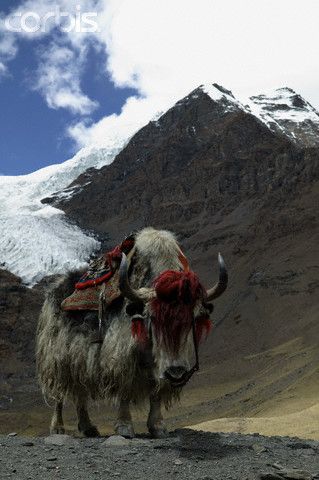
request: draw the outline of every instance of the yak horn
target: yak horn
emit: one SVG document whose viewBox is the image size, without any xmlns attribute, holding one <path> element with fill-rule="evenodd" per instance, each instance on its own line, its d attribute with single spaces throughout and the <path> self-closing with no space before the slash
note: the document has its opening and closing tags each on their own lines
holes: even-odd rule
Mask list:
<svg viewBox="0 0 319 480">
<path fill-rule="evenodd" d="M 119 289 L 123 296 L 132 302 L 137 303 L 144 303 L 152 297 L 153 289 L 147 288 L 141 288 L 138 290 L 133 289 L 129 283 L 128 274 L 128 264 L 126 255 L 123 252 L 120 266 L 119 271 Z"/>
<path fill-rule="evenodd" d="M 226 290 L 228 282 L 228 275 L 224 260 L 221 254 L 219 252 L 218 256 L 219 268 L 219 279 L 217 283 L 211 288 L 207 290 L 207 299 L 205 300 L 209 301 L 213 300 L 217 298 Z"/>
</svg>

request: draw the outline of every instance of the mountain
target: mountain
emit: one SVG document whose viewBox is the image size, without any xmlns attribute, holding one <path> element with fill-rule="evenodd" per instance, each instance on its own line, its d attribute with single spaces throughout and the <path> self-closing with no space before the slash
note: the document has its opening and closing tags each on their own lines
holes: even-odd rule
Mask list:
<svg viewBox="0 0 319 480">
<path fill-rule="evenodd" d="M 19 194 L 19 207 L 11 216 L 24 214 L 33 221 L 37 209 L 57 212 L 53 218 L 61 220 L 63 229 L 58 225 L 51 236 L 54 242 L 47 237 L 48 250 L 55 260 L 55 268 L 46 267 L 46 274 L 60 272 L 67 266 L 69 238 L 76 238 L 70 252 L 81 261 L 97 246 L 94 238 L 88 236 L 87 230 L 103 240 L 103 250 L 114 245 L 133 229 L 151 225 L 175 231 L 192 266 L 207 287 L 217 279 L 217 251 L 223 252 L 229 270 L 230 284 L 222 299 L 217 302 L 213 318 L 216 323 L 221 322 L 201 349 L 201 370 L 188 387 L 184 405 L 175 415 L 177 423 L 186 425 L 221 416 L 274 416 L 310 407 L 318 401 L 318 383 L 319 337 L 317 316 L 319 232 L 317 214 L 319 199 L 319 149 L 315 141 L 315 129 L 304 129 L 299 141 L 295 138 L 302 122 L 292 119 L 291 109 L 312 109 L 287 103 L 287 122 L 277 127 L 282 100 L 268 111 L 274 122 L 259 111 L 274 100 L 250 101 L 259 108 L 258 116 L 252 107 L 238 101 L 229 90 L 215 84 L 201 86 L 179 101 L 158 119 L 150 122 L 119 147 L 111 162 L 104 159 L 105 151 L 100 160 L 80 154 L 84 164 L 70 176 L 67 164 L 58 181 L 54 175 L 41 173 L 37 189 L 32 190 L 30 176 L 23 184 L 23 177 L 4 182 L 8 198 L 12 185 Z M 7 375 L 15 374 L 7 380 L 7 391 L 14 395 L 16 384 L 13 379 L 18 374 L 17 359 L 26 365 L 30 362 L 29 351 L 11 344 L 16 328 L 24 326 L 26 338 L 35 327 L 35 311 L 42 301 L 46 280 L 31 289 L 26 289 L 18 278 L 3 271 L 0 275 L 5 302 L 0 312 L 1 323 L 4 327 L 4 359 L 11 358 L 6 368 Z M 65 252 L 53 255 L 51 247 L 67 226 L 76 231 L 65 236 Z M 24 270 L 23 255 L 16 254 L 10 265 L 20 271 Z M 19 251 L 25 252 L 23 237 L 17 240 Z M 31 259 L 37 254 L 37 243 L 33 242 Z M 35 229 L 39 238 L 42 226 L 36 221 Z M 18 304 L 16 292 L 20 289 L 23 302 Z M 51 218 L 43 215 L 49 229 Z M 81 244 L 77 241 L 81 233 L 85 238 Z M 8 410 L 8 419 L 13 419 L 15 415 Z M 292 99 L 294 95 L 286 92 L 284 96 Z M 12 208 L 6 203 L 6 213 Z"/>
<path fill-rule="evenodd" d="M 20 373 L 24 377 L 24 381 L 34 375 L 34 340 L 35 322 L 44 297 L 44 289 L 42 284 L 33 289 L 28 288 L 21 284 L 21 279 L 10 273 L 4 270 L 0 270 L 0 354 L 1 374 L 0 372 L 2 394 L 6 386 L 6 381 L 11 375 Z M 2 404 L 5 399 L 0 394 L 0 409 L 3 408 Z"/>
<path fill-rule="evenodd" d="M 262 202 L 274 192 L 290 191 L 297 183 L 312 181 L 317 175 L 316 151 L 298 148 L 285 136 L 276 134 L 238 102 L 230 92 L 218 86 L 202 86 L 177 103 L 156 122 L 151 122 L 137 133 L 111 164 L 102 168 L 87 182 L 86 174 L 76 180 L 84 186 L 69 198 L 61 198 L 52 204 L 64 210 L 67 215 L 77 221 L 79 225 L 103 232 L 107 231 L 113 241 L 118 241 L 124 233 L 147 224 L 158 226 L 168 225 L 187 238 L 200 228 L 209 224 L 215 215 L 221 217 L 244 201 Z"/>
<path fill-rule="evenodd" d="M 90 184 L 99 174 L 97 170 L 112 163 L 137 129 L 137 124 L 119 132 L 113 136 L 107 136 L 102 144 L 83 149 L 72 159 L 61 164 L 50 166 L 28 175 L 14 177 L 0 176 L 0 226 L 3 233 L 0 240 L 0 266 L 20 277 L 24 283 L 32 286 L 48 275 L 62 273 L 71 268 L 84 266 L 90 255 L 99 249 L 102 238 L 96 237 L 96 230 L 103 232 L 108 231 L 102 226 L 93 225 L 94 233 L 87 230 L 92 222 L 81 221 L 81 215 L 64 216 L 58 205 L 67 205 L 74 198 L 73 205 L 81 196 L 81 190 Z M 207 84 L 200 87 L 176 104 L 170 111 L 174 115 L 186 108 L 189 113 L 185 118 L 183 128 L 188 129 L 186 137 L 185 150 L 191 147 L 186 156 L 190 156 L 194 148 L 200 151 L 206 140 L 197 138 L 197 132 L 192 122 L 192 109 L 201 108 L 202 100 L 206 95 L 206 116 L 201 122 L 208 122 L 204 129 L 217 129 L 209 141 L 214 142 L 218 135 L 218 124 L 211 121 L 214 115 L 221 119 L 230 114 L 247 119 L 252 117 L 264 125 L 264 132 L 273 133 L 287 138 L 299 147 L 317 146 L 319 137 L 318 128 L 318 112 L 307 102 L 289 88 L 278 89 L 273 94 L 251 97 L 249 104 L 245 105 L 235 98 L 230 91 L 216 84 Z M 165 128 L 164 114 L 157 120 L 150 122 L 143 134 L 152 138 L 160 138 L 162 127 L 167 138 L 172 136 Z M 148 161 L 147 154 L 142 147 L 139 155 Z M 82 230 L 73 222 L 73 218 L 81 222 Z M 147 149 L 154 148 L 146 137 Z M 132 161 L 127 158 L 128 168 L 132 167 Z M 216 106 L 209 113 L 210 105 Z M 169 145 L 169 151 L 173 150 L 173 145 Z M 205 138 L 212 132 L 206 131 Z M 225 176 L 223 182 L 230 182 Z M 225 161 L 222 168 L 227 168 Z M 207 103 L 208 97 L 212 103 Z"/>
<path fill-rule="evenodd" d="M 293 90 L 287 87 L 285 88 L 280 88 L 268 94 L 259 95 L 250 97 L 250 101 L 247 107 L 250 111 L 264 122 L 269 128 L 278 133 L 284 134 L 295 143 L 307 146 L 319 146 L 319 112 L 308 102 Z"/>
</svg>

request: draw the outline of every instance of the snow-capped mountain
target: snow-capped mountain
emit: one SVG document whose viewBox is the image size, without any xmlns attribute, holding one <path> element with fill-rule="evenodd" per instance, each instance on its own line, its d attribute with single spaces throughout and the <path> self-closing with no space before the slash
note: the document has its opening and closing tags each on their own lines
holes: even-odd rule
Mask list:
<svg viewBox="0 0 319 480">
<path fill-rule="evenodd" d="M 250 112 L 259 118 L 272 130 L 278 133 L 282 133 L 296 143 L 307 146 L 319 145 L 319 114 L 314 107 L 292 89 L 287 87 L 280 88 L 268 93 L 250 97 L 250 101 L 247 107 Z"/>
<path fill-rule="evenodd" d="M 242 103 L 237 99 L 236 99 L 231 91 L 215 83 L 213 84 L 205 84 L 199 87 L 202 91 L 208 94 L 212 100 L 219 103 L 223 108 L 225 113 L 242 110 L 246 110 Z"/>
<path fill-rule="evenodd" d="M 264 94 L 250 97 L 248 101 L 242 102 L 235 98 L 232 92 L 216 84 L 203 84 L 200 88 L 210 96 L 215 101 L 223 105 L 225 112 L 240 110 L 250 113 L 259 119 L 273 131 L 284 135 L 296 144 L 302 147 L 309 147 L 319 145 L 319 112 L 308 102 L 301 96 L 292 89 L 287 87 L 279 88 Z"/>
<path fill-rule="evenodd" d="M 219 115 L 227 114 L 227 113 L 241 110 L 246 111 L 246 107 L 237 99 L 236 99 L 231 91 L 215 83 L 210 85 L 210 83 L 201 85 L 184 98 L 178 101 L 175 105 L 175 107 L 178 107 L 188 103 L 193 100 L 198 98 L 202 92 L 206 93 L 211 99 L 219 105 Z"/>
<path fill-rule="evenodd" d="M 0 267 L 8 270 L 21 277 L 26 284 L 33 285 L 47 275 L 61 273 L 69 269 L 85 266 L 88 258 L 92 252 L 99 248 L 99 242 L 92 236 L 84 232 L 75 225 L 69 222 L 63 212 L 51 206 L 42 204 L 41 199 L 49 196 L 55 192 L 62 191 L 61 195 L 65 197 L 77 189 L 76 185 L 71 189 L 66 189 L 78 176 L 89 168 L 98 168 L 111 162 L 123 147 L 127 139 L 122 138 L 111 141 L 103 147 L 95 147 L 85 148 L 80 151 L 71 159 L 63 163 L 46 167 L 28 175 L 18 176 L 0 176 L 0 183 Z"/>
<path fill-rule="evenodd" d="M 208 94 L 213 101 L 218 103 L 222 108 L 224 114 L 233 111 L 242 111 L 252 114 L 267 126 L 271 130 L 287 137 L 297 145 L 301 147 L 309 147 L 319 145 L 319 112 L 308 102 L 291 88 L 285 87 L 281 88 L 240 101 L 228 90 L 215 83 L 202 85 L 187 97 L 176 104 L 184 102 L 191 98 L 195 98 L 199 90 Z"/>
<path fill-rule="evenodd" d="M 0 268 L 4 268 L 21 277 L 26 284 L 33 285 L 47 275 L 61 273 L 69 269 L 84 266 L 90 254 L 100 247 L 98 240 L 72 223 L 62 211 L 52 205 L 62 206 L 78 196 L 81 200 L 73 217 L 79 219 L 85 200 L 84 191 L 95 177 L 94 170 L 77 182 L 77 178 L 89 169 L 98 169 L 110 164 L 129 142 L 130 138 L 142 125 L 135 125 L 119 136 L 107 135 L 104 143 L 83 149 L 71 159 L 61 164 L 47 167 L 28 175 L 12 177 L 0 176 Z M 190 134 L 185 141 L 189 142 L 189 138 L 194 139 L 197 148 L 201 141 L 194 125 L 194 119 L 204 132 L 211 136 L 210 142 L 214 142 L 219 134 L 216 129 L 230 115 L 242 112 L 251 119 L 251 115 L 273 132 L 285 136 L 301 147 L 315 145 L 319 145 L 319 114 L 311 105 L 289 88 L 281 88 L 270 94 L 251 97 L 248 104 L 240 102 L 230 91 L 216 84 L 206 84 L 199 87 L 149 124 L 151 129 L 142 129 L 136 134 L 143 137 L 144 150 L 139 153 L 139 160 L 144 157 L 149 160 L 147 152 L 152 150 L 152 145 L 147 145 L 149 134 L 153 127 L 160 130 L 154 137 L 154 142 L 160 137 L 164 136 L 168 138 L 174 126 L 174 119 L 181 115 L 180 110 L 189 112 L 181 124 Z M 197 119 L 196 112 L 201 110 L 202 100 L 205 104 L 203 117 Z M 40 202 L 51 197 L 51 204 Z M 95 197 L 97 192 L 91 192 L 91 202 Z M 166 132 L 167 117 L 171 123 Z M 126 162 L 134 162 L 134 154 Z M 96 203 L 94 212 L 102 208 Z M 244 137 L 246 127 L 242 126 L 242 134 Z M 89 221 L 83 227 L 91 226 Z M 103 183 L 101 190 L 106 189 Z"/>
</svg>

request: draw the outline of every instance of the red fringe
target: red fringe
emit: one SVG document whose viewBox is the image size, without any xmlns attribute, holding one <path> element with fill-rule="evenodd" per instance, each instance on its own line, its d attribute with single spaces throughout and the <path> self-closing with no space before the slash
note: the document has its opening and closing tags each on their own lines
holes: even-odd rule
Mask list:
<svg viewBox="0 0 319 480">
<path fill-rule="evenodd" d="M 133 338 L 137 339 L 137 340 L 141 345 L 145 345 L 147 343 L 148 337 L 147 328 L 146 330 L 145 324 L 143 319 L 133 319 L 132 321 L 131 330 Z"/>
<path fill-rule="evenodd" d="M 114 263 L 115 261 L 115 264 L 121 260 L 122 254 L 121 246 L 116 246 L 114 249 L 106 254 L 108 263 L 112 271 L 113 271 L 115 266 Z"/>
<path fill-rule="evenodd" d="M 110 269 L 106 274 L 96 279 L 93 279 L 82 282 L 81 281 L 75 284 L 75 288 L 80 290 L 95 286 L 103 283 L 108 281 L 113 275 L 121 260 L 123 251 L 127 255 L 133 247 L 135 242 L 132 236 L 125 239 L 120 245 L 115 247 L 112 251 L 109 252 L 104 255 L 106 261 Z"/>
<path fill-rule="evenodd" d="M 197 341 L 200 343 L 204 336 L 204 340 L 206 340 L 212 328 L 212 323 L 209 317 L 203 316 L 196 319 L 195 328 Z"/>
<path fill-rule="evenodd" d="M 196 274 L 191 271 L 182 271 L 182 272 L 171 270 L 167 270 L 161 274 L 155 279 L 154 284 L 157 295 L 159 299 L 167 303 L 176 302 L 180 302 L 186 305 L 190 305 L 194 306 L 197 300 L 204 295 L 204 290 Z"/>
<path fill-rule="evenodd" d="M 167 270 L 158 276 L 153 283 L 157 294 L 151 305 L 154 317 L 153 322 L 156 338 L 159 343 L 163 342 L 167 349 L 173 353 L 177 353 L 180 347 L 186 339 L 191 327 L 194 307 L 197 301 L 204 296 L 204 289 L 195 273 L 191 271 L 186 271 L 180 272 L 171 270 Z"/>
</svg>

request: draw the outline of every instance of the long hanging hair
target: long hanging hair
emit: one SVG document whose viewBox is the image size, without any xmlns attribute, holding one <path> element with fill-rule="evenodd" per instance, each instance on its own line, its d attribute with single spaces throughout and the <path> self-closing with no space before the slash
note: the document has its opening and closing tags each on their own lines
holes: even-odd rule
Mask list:
<svg viewBox="0 0 319 480">
<path fill-rule="evenodd" d="M 167 270 L 159 275 L 154 281 L 154 286 L 156 293 L 156 297 L 151 301 L 152 321 L 157 341 L 162 344 L 173 354 L 178 352 L 180 347 L 185 342 L 192 325 L 193 313 L 194 308 L 197 301 L 204 298 L 205 294 L 205 289 L 201 284 L 197 275 L 191 271 L 181 271 Z M 197 332 L 201 337 L 203 328 L 206 329 L 207 325 L 207 318 L 204 318 L 202 326 Z"/>
</svg>

